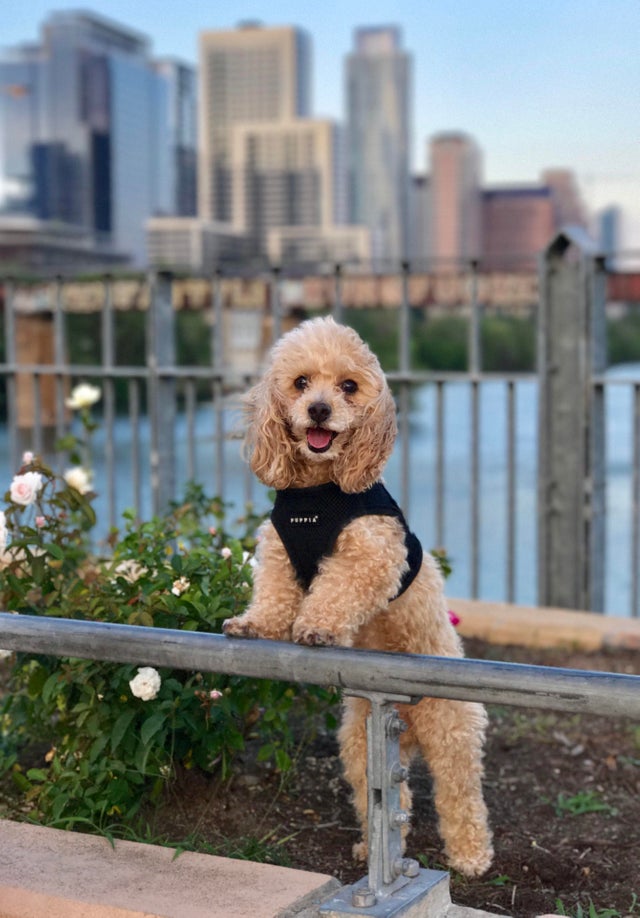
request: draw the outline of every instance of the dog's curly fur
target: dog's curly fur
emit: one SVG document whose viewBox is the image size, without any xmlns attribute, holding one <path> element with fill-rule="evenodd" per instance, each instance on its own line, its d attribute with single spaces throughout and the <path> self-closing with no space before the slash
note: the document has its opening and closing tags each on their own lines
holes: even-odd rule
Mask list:
<svg viewBox="0 0 640 918">
<path fill-rule="evenodd" d="M 334 482 L 345 492 L 362 492 L 378 481 L 396 439 L 395 405 L 377 359 L 354 331 L 327 318 L 307 321 L 275 343 L 264 377 L 247 395 L 248 427 L 246 442 L 252 470 L 263 483 L 275 489 L 302 488 Z M 308 644 L 335 645 L 442 656 L 462 656 L 461 643 L 449 619 L 440 570 L 431 555 L 425 553 L 420 571 L 408 589 L 394 600 L 408 563 L 402 524 L 392 516 L 357 517 L 341 531 L 331 555 L 322 559 L 308 592 L 299 583 L 283 544 L 270 521 L 262 526 L 253 600 L 245 614 L 226 621 L 225 634 L 235 637 L 259 637 Z M 486 725 L 485 708 L 475 703 L 426 698 L 414 706 L 397 706 L 409 729 L 401 737 L 401 754 L 405 762 L 420 751 L 428 762 L 433 777 L 436 811 L 450 866 L 469 876 L 479 876 L 489 868 L 493 853 L 482 789 L 482 750 Z M 339 737 L 344 773 L 353 787 L 355 804 L 365 839 L 353 847 L 355 857 L 366 858 L 367 806 L 366 767 L 366 718 L 370 704 L 365 699 L 347 698 Z M 410 794 L 405 786 L 403 806 L 410 808 Z"/>
</svg>

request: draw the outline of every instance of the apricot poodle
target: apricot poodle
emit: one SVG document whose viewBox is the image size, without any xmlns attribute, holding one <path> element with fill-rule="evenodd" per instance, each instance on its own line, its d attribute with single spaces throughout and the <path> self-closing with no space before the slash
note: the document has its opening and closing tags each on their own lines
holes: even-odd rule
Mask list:
<svg viewBox="0 0 640 918">
<path fill-rule="evenodd" d="M 226 636 L 292 641 L 307 645 L 330 645 L 443 656 L 462 656 L 461 643 L 449 619 L 439 566 L 407 528 L 403 515 L 382 484 L 380 475 L 394 444 L 396 431 L 395 404 L 377 359 L 356 332 L 327 318 L 306 321 L 275 343 L 264 377 L 247 395 L 248 425 L 246 442 L 252 470 L 263 483 L 277 491 L 272 517 L 261 529 L 253 599 L 245 613 L 224 623 Z M 430 766 L 440 830 L 450 866 L 469 876 L 479 876 L 489 868 L 493 853 L 482 789 L 482 750 L 486 725 L 485 709 L 476 703 L 424 698 L 414 706 L 397 705 L 409 728 L 401 736 L 401 755 L 406 763 L 420 751 Z M 341 757 L 363 832 L 363 840 L 354 846 L 354 856 L 364 858 L 367 850 L 366 719 L 370 705 L 365 699 L 348 697 L 339 734 Z M 410 807 L 409 788 L 405 788 L 403 806 Z"/>
</svg>

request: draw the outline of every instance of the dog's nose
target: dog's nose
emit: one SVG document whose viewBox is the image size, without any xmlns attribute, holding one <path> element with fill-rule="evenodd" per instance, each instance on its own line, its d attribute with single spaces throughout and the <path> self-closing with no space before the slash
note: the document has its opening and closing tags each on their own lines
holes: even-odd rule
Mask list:
<svg viewBox="0 0 640 918">
<path fill-rule="evenodd" d="M 331 414 L 331 407 L 325 402 L 320 401 L 310 404 L 307 410 L 310 418 L 317 424 L 322 424 Z"/>
</svg>

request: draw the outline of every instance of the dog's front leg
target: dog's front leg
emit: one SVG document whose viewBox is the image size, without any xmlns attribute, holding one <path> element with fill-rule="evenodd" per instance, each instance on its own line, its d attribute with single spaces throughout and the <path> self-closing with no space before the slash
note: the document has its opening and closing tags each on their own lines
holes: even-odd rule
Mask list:
<svg viewBox="0 0 640 918">
<path fill-rule="evenodd" d="M 402 576 L 406 568 L 406 551 L 402 527 L 396 519 L 389 517 L 369 516 L 354 520 L 341 532 L 331 555 L 323 560 L 308 592 L 303 599 L 292 630 L 293 641 L 301 644 L 351 646 L 358 631 L 377 614 L 387 608 L 390 600 L 398 592 Z"/>
<path fill-rule="evenodd" d="M 257 564 L 254 574 L 254 588 L 252 602 L 243 614 L 225 621 L 223 627 L 224 634 L 229 637 L 256 638 L 265 638 L 275 640 L 291 640 L 291 629 L 302 598 L 302 590 L 297 582 L 285 548 L 270 522 L 266 522 L 261 529 L 257 555 Z"/>
</svg>

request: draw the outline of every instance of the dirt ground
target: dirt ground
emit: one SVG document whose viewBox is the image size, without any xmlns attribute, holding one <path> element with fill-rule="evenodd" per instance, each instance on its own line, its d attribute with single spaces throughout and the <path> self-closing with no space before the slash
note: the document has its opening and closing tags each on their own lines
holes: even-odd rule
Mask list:
<svg viewBox="0 0 640 918">
<path fill-rule="evenodd" d="M 486 758 L 486 794 L 495 837 L 496 859 L 487 877 L 472 881 L 453 874 L 451 892 L 454 903 L 521 918 L 553 911 L 586 918 L 612 918 L 640 914 L 640 725 L 631 721 L 491 706 Z M 222 791 L 211 778 L 191 772 L 178 781 L 162 807 L 150 815 L 153 830 L 176 840 L 196 836 L 220 853 L 251 857 L 251 846 L 268 860 L 336 876 L 344 884 L 362 877 L 364 868 L 353 863 L 350 852 L 358 834 L 347 788 L 341 773 L 334 736 L 319 736 L 304 752 L 299 768 L 283 782 L 267 765 L 251 765 Z M 470 639 L 465 646 L 469 657 L 640 674 L 640 653 L 636 651 L 590 654 L 497 647 Z M 410 778 L 414 794 L 414 816 L 406 853 L 432 869 L 442 868 L 443 856 L 434 818 L 429 775 L 423 765 L 415 764 Z"/>
</svg>

